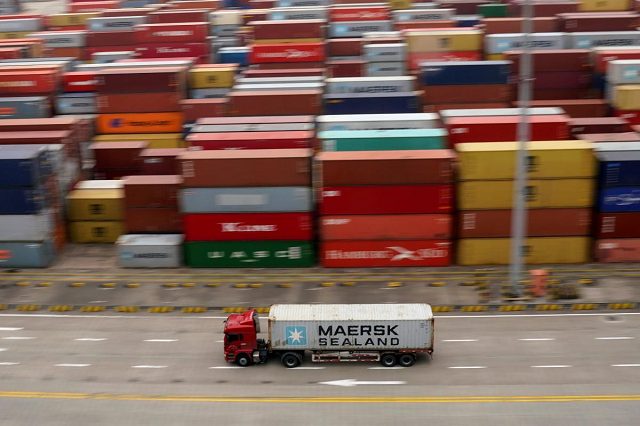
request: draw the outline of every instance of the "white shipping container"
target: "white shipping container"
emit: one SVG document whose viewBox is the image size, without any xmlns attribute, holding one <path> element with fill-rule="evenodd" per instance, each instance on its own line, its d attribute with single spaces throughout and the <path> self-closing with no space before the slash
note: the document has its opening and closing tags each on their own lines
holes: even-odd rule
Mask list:
<svg viewBox="0 0 640 426">
<path fill-rule="evenodd" d="M 147 16 L 128 16 L 126 17 L 99 17 L 87 19 L 87 28 L 91 31 L 132 31 L 136 25 L 147 24 Z"/>
<path fill-rule="evenodd" d="M 127 59 L 131 59 L 135 57 L 136 51 L 120 51 L 118 52 L 97 52 L 92 54 L 92 59 L 94 63 L 110 63 L 114 62 L 118 60 Z"/>
<path fill-rule="evenodd" d="M 640 152 L 640 142 L 599 142 L 597 143 L 593 143 L 593 147 L 594 151 L 599 152 L 629 151 L 633 151 Z"/>
<path fill-rule="evenodd" d="M 268 20 L 300 20 L 319 19 L 326 20 L 328 13 L 326 7 L 285 7 L 281 8 L 277 8 L 269 9 Z"/>
<path fill-rule="evenodd" d="M 365 33 L 374 32 L 387 32 L 392 30 L 392 21 L 388 20 L 383 21 L 366 21 L 344 22 L 331 22 L 329 26 L 329 38 L 360 37 Z"/>
<path fill-rule="evenodd" d="M 517 50 L 522 47 L 524 36 L 522 33 L 510 33 L 506 34 L 491 34 L 485 36 L 485 54 L 500 54 L 506 51 L 513 50 Z M 532 33 L 529 38 L 528 43 L 529 47 L 534 50 L 552 50 L 565 49 L 565 35 L 568 33 Z"/>
<path fill-rule="evenodd" d="M 276 0 L 275 7 L 279 8 L 294 7 L 315 7 L 326 6 L 331 2 L 328 0 Z"/>
<path fill-rule="evenodd" d="M 80 64 L 76 66 L 75 71 L 99 71 L 104 69 L 121 68 L 125 67 L 128 68 L 141 68 L 164 67 L 180 67 L 182 66 L 190 68 L 194 64 L 194 60 L 167 60 L 165 61 L 141 62 L 127 62 L 126 64 L 120 63 L 90 64 Z"/>
<path fill-rule="evenodd" d="M 43 39 L 46 47 L 51 48 L 80 47 L 86 46 L 86 31 L 77 31 L 69 32 L 57 31 L 55 32 L 37 32 L 29 34 L 25 37 Z"/>
<path fill-rule="evenodd" d="M 611 84 L 640 84 L 640 60 L 615 60 L 608 62 L 607 68 L 607 81 Z"/>
<path fill-rule="evenodd" d="M 270 84 L 236 84 L 233 88 L 234 91 L 269 91 L 292 90 L 320 90 L 324 91 L 325 83 L 309 82 L 311 83 L 292 83 Z"/>
<path fill-rule="evenodd" d="M 338 130 L 383 130 L 406 129 L 428 129 L 439 128 L 439 118 L 438 114 L 432 113 L 412 113 L 408 114 L 365 114 L 343 115 L 326 115 L 317 117 L 318 132 Z"/>
<path fill-rule="evenodd" d="M 640 46 L 640 31 L 608 31 L 604 32 L 584 32 L 566 33 L 566 49 L 589 49 L 599 47 L 636 46 Z"/>
<path fill-rule="evenodd" d="M 0 20 L 0 32 L 34 32 L 42 30 L 41 18 L 26 18 L 24 19 L 6 19 Z"/>
<path fill-rule="evenodd" d="M 46 211 L 37 215 L 0 215 L 0 241 L 45 241 L 50 239 L 53 231 L 53 224 L 51 211 Z"/>
<path fill-rule="evenodd" d="M 461 117 L 485 117 L 508 116 L 522 115 L 522 112 L 520 108 L 496 108 L 494 109 L 461 109 L 443 110 L 439 112 L 440 116 L 445 123 L 449 118 Z M 556 107 L 541 107 L 537 108 L 528 108 L 528 115 L 562 115 L 566 114 L 563 109 Z"/>
<path fill-rule="evenodd" d="M 177 268 L 181 266 L 182 262 L 182 246 L 184 239 L 182 235 L 144 234 L 127 234 L 119 237 L 116 243 L 118 254 L 118 264 L 123 267 L 138 268 Z"/>
<path fill-rule="evenodd" d="M 236 84 L 271 84 L 294 83 L 313 83 L 324 82 L 326 78 L 322 76 L 301 76 L 299 77 L 258 77 L 254 78 L 248 77 L 243 77 L 236 79 Z"/>
<path fill-rule="evenodd" d="M 416 78 L 411 76 L 401 76 L 399 77 L 364 77 L 342 78 L 330 78 L 326 80 L 327 87 L 326 94 L 332 94 L 359 93 L 384 93 L 407 92 L 413 92 L 416 87 Z"/>
<path fill-rule="evenodd" d="M 426 304 L 319 305 L 301 304 L 299 305 L 273 305 L 270 309 L 268 322 L 269 326 L 269 342 L 272 350 L 351 351 L 404 350 L 428 350 L 433 348 L 434 319 L 430 306 Z"/>
<path fill-rule="evenodd" d="M 416 21 L 431 21 L 435 20 L 439 21 L 444 20 L 451 20 L 455 15 L 455 9 L 419 9 L 397 10 L 392 11 L 393 17 L 394 20 L 399 22 Z"/>
<path fill-rule="evenodd" d="M 195 125 L 192 129 L 192 133 L 216 133 L 239 132 L 267 132 L 290 131 L 312 131 L 315 126 L 311 123 L 261 123 L 259 124 L 230 124 L 208 125 Z"/>
<path fill-rule="evenodd" d="M 371 62 L 406 62 L 407 50 L 407 43 L 391 43 L 389 44 L 369 44 L 364 46 L 364 54 L 366 59 Z"/>
<path fill-rule="evenodd" d="M 228 25 L 237 26 L 241 26 L 243 23 L 243 18 L 244 10 L 218 10 L 210 13 L 210 24 L 216 26 Z"/>
<path fill-rule="evenodd" d="M 366 65 L 366 69 L 365 71 L 367 76 L 374 77 L 399 76 L 406 75 L 407 71 L 406 66 L 406 62 L 371 62 Z"/>
<path fill-rule="evenodd" d="M 124 180 L 88 180 L 79 182 L 75 187 L 76 190 L 80 190 L 85 189 L 89 190 L 106 189 L 124 189 Z"/>
</svg>

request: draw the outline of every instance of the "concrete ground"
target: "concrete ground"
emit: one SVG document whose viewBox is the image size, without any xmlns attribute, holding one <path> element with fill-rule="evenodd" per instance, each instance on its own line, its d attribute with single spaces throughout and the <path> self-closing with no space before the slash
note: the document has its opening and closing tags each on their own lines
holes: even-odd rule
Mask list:
<svg viewBox="0 0 640 426">
<path fill-rule="evenodd" d="M 630 425 L 636 424 L 640 397 L 640 316 L 629 314 L 547 314 L 527 315 L 437 316 L 436 323 L 435 357 L 423 357 L 411 368 L 382 368 L 378 363 L 313 364 L 307 359 L 302 368 L 286 369 L 276 361 L 243 369 L 224 362 L 222 354 L 222 316 L 177 317 L 57 316 L 0 314 L 0 423 L 4 426 L 47 426 L 104 425 L 250 424 L 261 423 L 284 425 L 387 425 L 391 421 L 449 425 Z"/>
</svg>

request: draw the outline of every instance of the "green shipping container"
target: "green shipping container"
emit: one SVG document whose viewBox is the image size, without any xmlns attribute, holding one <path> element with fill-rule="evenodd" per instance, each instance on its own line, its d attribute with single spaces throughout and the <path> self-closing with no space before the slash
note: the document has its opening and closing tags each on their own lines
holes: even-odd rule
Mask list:
<svg viewBox="0 0 640 426">
<path fill-rule="evenodd" d="M 484 18 L 501 18 L 509 16 L 508 11 L 508 4 L 485 4 L 478 6 L 478 13 Z"/>
<path fill-rule="evenodd" d="M 185 242 L 185 257 L 187 266 L 192 267 L 215 268 L 286 268 L 315 266 L 316 261 L 312 242 L 306 241 L 244 241 L 240 242 Z"/>
<path fill-rule="evenodd" d="M 359 130 L 331 131 L 321 132 L 317 135 L 322 141 L 322 149 L 325 151 L 378 151 L 401 150 L 420 150 L 443 149 L 447 148 L 446 138 L 447 132 L 443 129 L 395 129 L 391 130 Z"/>
</svg>

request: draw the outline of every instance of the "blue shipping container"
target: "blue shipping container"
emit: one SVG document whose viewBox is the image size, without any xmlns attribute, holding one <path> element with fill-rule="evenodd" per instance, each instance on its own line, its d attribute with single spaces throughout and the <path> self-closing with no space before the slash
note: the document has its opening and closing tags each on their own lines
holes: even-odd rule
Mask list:
<svg viewBox="0 0 640 426">
<path fill-rule="evenodd" d="M 636 186 L 640 187 L 640 151 L 615 151 L 613 152 L 599 152 L 598 157 L 600 160 L 600 187 L 606 187 L 621 186 L 632 187 Z"/>
<path fill-rule="evenodd" d="M 51 241 L 46 241 L 41 243 L 19 242 L 0 242 L 0 268 L 43 268 L 49 266 L 55 257 L 55 251 Z"/>
<path fill-rule="evenodd" d="M 222 64 L 232 64 L 236 63 L 242 66 L 247 66 L 249 63 L 249 50 L 247 49 L 230 48 L 234 50 L 228 50 L 228 48 L 221 48 L 218 52 L 218 62 Z"/>
<path fill-rule="evenodd" d="M 6 97 L 0 98 L 0 118 L 5 119 L 18 119 L 41 118 L 45 118 L 50 117 L 50 105 L 47 97 L 37 96 L 32 97 Z"/>
<path fill-rule="evenodd" d="M 458 15 L 451 18 L 456 21 L 457 27 L 473 27 L 480 24 L 483 17 L 480 15 Z"/>
<path fill-rule="evenodd" d="M 22 188 L 10 188 L 0 187 L 0 214 L 7 215 L 30 215 L 39 213 L 44 208 L 44 199 L 43 192 L 39 190 Z"/>
<path fill-rule="evenodd" d="M 511 61 L 471 61 L 467 62 L 427 62 L 421 64 L 421 81 L 424 86 L 459 85 L 471 85 L 508 84 L 511 71 Z"/>
<path fill-rule="evenodd" d="M 0 147 L 0 187 L 40 187 L 44 181 L 51 173 L 51 165 L 48 160 L 49 158 L 48 149 L 39 145 L 35 146 L 25 145 L 5 145 Z M 0 199 L 0 204 L 7 200 Z"/>
<path fill-rule="evenodd" d="M 640 212 L 640 187 L 613 187 L 600 190 L 598 203 L 600 212 L 609 213 Z"/>
<path fill-rule="evenodd" d="M 361 114 L 380 114 L 403 113 L 414 113 L 423 112 L 419 110 L 419 96 L 414 92 L 396 92 L 392 93 L 370 93 L 328 94 L 324 95 L 324 110 L 326 115 Z"/>
</svg>

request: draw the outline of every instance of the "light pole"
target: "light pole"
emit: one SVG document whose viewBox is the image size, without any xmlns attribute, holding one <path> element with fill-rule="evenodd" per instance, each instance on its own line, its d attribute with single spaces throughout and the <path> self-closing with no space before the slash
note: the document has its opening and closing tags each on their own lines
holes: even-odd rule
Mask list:
<svg viewBox="0 0 640 426">
<path fill-rule="evenodd" d="M 520 112 L 520 119 L 517 132 L 518 140 L 518 147 L 516 155 L 516 163 L 514 184 L 512 220 L 511 232 L 512 236 L 511 247 L 510 278 L 513 297 L 521 296 L 520 282 L 523 268 L 523 250 L 526 237 L 527 221 L 526 203 L 527 169 L 527 143 L 530 138 L 529 107 L 531 98 L 531 85 L 532 63 L 529 41 L 532 30 L 532 7 L 531 0 L 523 0 L 522 44 L 519 65 L 519 76 L 518 93 Z"/>
</svg>

